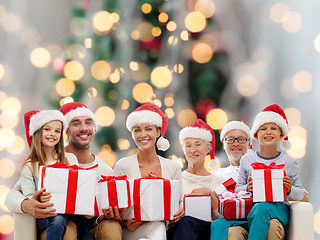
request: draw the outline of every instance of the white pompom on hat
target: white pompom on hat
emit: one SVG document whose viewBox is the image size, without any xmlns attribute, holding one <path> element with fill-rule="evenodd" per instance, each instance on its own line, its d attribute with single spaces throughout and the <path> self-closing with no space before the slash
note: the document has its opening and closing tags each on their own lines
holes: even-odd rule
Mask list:
<svg viewBox="0 0 320 240">
<path fill-rule="evenodd" d="M 93 121 L 95 126 L 95 130 L 97 130 L 98 126 L 98 122 L 94 113 L 90 110 L 89 110 L 85 104 L 77 102 L 71 102 L 63 105 L 59 110 L 61 112 L 62 112 L 66 119 L 66 123 L 68 128 L 73 118 L 74 119 L 76 117 L 90 117 Z"/>
<path fill-rule="evenodd" d="M 215 155 L 215 136 L 213 131 L 211 127 L 201 119 L 197 119 L 194 123 L 182 129 L 179 134 L 179 140 L 182 146 L 184 141 L 187 138 L 193 138 L 200 139 L 211 142 L 211 149 L 209 153 L 211 161 L 209 163 L 209 167 L 214 169 L 215 165 L 215 159 L 214 161 Z"/>
<path fill-rule="evenodd" d="M 129 131 L 132 132 L 132 128 L 137 125 L 145 124 L 149 124 L 154 125 L 157 127 L 161 128 L 161 135 L 156 144 L 158 149 L 162 151 L 166 151 L 170 146 L 170 144 L 168 140 L 164 138 L 165 133 L 168 125 L 168 121 L 166 116 L 165 115 L 156 105 L 152 104 L 144 104 L 136 109 L 128 115 L 126 123 L 126 126 Z"/>
<path fill-rule="evenodd" d="M 221 131 L 220 136 L 220 140 L 222 143 L 224 139 L 226 134 L 230 131 L 235 130 L 241 130 L 246 133 L 249 139 L 251 139 L 250 134 L 250 128 L 242 121 L 229 121 L 228 123 L 224 125 L 223 129 Z"/>
<path fill-rule="evenodd" d="M 290 149 L 291 147 L 291 143 L 289 142 L 288 135 L 288 121 L 286 116 L 284 112 L 281 107 L 276 104 L 272 104 L 272 105 L 267 106 L 262 112 L 257 115 L 254 121 L 251 131 L 251 137 L 254 139 L 258 138 L 257 137 L 257 132 L 260 127 L 264 124 L 269 123 L 274 123 L 278 125 L 282 131 L 283 135 L 283 139 L 281 141 L 281 146 L 282 150 L 286 151 Z"/>
<path fill-rule="evenodd" d="M 43 110 L 41 111 L 37 110 L 33 110 L 26 113 L 25 113 L 24 117 L 24 121 L 26 133 L 27 143 L 28 141 L 29 148 L 31 148 L 32 137 L 34 133 L 47 123 L 56 120 L 60 121 L 63 123 L 63 127 L 66 128 L 66 123 L 65 118 L 61 112 L 57 110 Z"/>
</svg>

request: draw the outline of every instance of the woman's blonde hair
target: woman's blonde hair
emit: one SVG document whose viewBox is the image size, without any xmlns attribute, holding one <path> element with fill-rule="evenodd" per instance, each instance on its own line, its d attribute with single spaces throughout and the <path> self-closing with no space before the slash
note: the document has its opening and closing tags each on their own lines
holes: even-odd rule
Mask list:
<svg viewBox="0 0 320 240">
<path fill-rule="evenodd" d="M 46 161 L 46 155 L 43 148 L 42 137 L 44 124 L 42 127 L 33 134 L 32 139 L 30 153 L 24 163 L 22 167 L 23 168 L 26 163 L 30 162 L 32 167 L 33 172 L 33 176 L 38 175 L 39 167 L 45 165 Z M 58 160 L 56 161 L 65 163 L 69 165 L 69 163 L 66 157 L 65 156 L 64 146 L 63 133 L 63 123 L 62 126 L 60 138 L 59 142 L 54 146 L 54 150 L 57 154 L 58 158 Z"/>
</svg>

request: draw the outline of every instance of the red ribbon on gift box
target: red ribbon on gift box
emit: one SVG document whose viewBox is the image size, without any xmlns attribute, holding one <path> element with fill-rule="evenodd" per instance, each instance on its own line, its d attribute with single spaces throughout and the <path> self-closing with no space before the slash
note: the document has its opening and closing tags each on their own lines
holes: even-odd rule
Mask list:
<svg viewBox="0 0 320 240">
<path fill-rule="evenodd" d="M 76 198 L 77 191 L 78 177 L 78 170 L 89 170 L 97 167 L 99 165 L 97 164 L 88 168 L 83 168 L 76 165 L 73 165 L 69 166 L 66 164 L 61 162 L 57 162 L 57 163 L 51 165 L 45 166 L 42 168 L 41 177 L 41 188 L 43 187 L 43 183 L 45 174 L 47 168 L 50 168 L 69 169 L 67 190 L 65 214 L 74 214 L 75 212 Z"/>
<path fill-rule="evenodd" d="M 251 164 L 254 170 L 263 169 L 264 169 L 264 174 L 265 188 L 265 192 L 266 202 L 273 202 L 272 185 L 271 170 L 274 169 L 283 169 L 283 167 L 286 165 L 284 164 L 275 165 L 277 164 L 275 162 L 273 162 L 269 165 L 266 165 L 262 163 L 256 162 Z M 284 185 L 284 191 L 283 189 L 284 195 L 284 199 L 286 196 L 287 190 Z M 285 170 L 283 170 L 284 172 L 284 176 L 286 176 L 286 174 Z"/>
<path fill-rule="evenodd" d="M 113 208 L 115 207 L 119 207 L 118 201 L 118 197 L 116 187 L 116 180 L 125 180 L 126 182 L 127 189 L 128 203 L 128 207 L 132 206 L 131 205 L 130 189 L 129 182 L 126 175 L 120 176 L 107 176 L 101 175 L 101 178 L 98 182 L 98 183 L 107 181 L 108 195 L 109 202 L 109 206 Z"/>
<path fill-rule="evenodd" d="M 134 180 L 133 196 L 134 216 L 136 221 L 141 221 L 141 214 L 140 193 L 140 188 L 141 180 L 146 179 L 159 179 L 163 180 L 163 187 L 164 207 L 164 221 L 170 220 L 171 210 L 170 212 L 171 198 L 171 184 L 169 179 L 162 178 L 156 175 L 155 173 L 151 172 L 148 177 L 139 178 Z"/>
</svg>

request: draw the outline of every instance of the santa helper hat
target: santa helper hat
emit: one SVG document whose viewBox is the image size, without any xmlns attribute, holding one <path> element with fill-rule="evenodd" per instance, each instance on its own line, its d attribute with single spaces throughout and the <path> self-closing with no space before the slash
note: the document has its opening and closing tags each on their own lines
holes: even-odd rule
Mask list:
<svg viewBox="0 0 320 240">
<path fill-rule="evenodd" d="M 251 139 L 250 134 L 250 128 L 242 121 L 229 121 L 228 123 L 224 125 L 223 129 L 221 131 L 220 136 L 220 140 L 222 143 L 225 138 L 225 136 L 229 131 L 236 130 L 241 130 L 246 133 L 249 139 Z"/>
<path fill-rule="evenodd" d="M 57 120 L 62 122 L 64 128 L 66 127 L 65 118 L 61 112 L 57 110 L 43 110 L 41 111 L 37 110 L 33 110 L 26 113 L 25 113 L 24 117 L 24 121 L 26 133 L 27 141 L 30 149 L 31 147 L 32 137 L 34 133 L 47 123 L 52 121 Z"/>
<path fill-rule="evenodd" d="M 272 104 L 272 105 L 267 106 L 262 112 L 257 115 L 254 121 L 253 126 L 251 130 L 251 136 L 253 139 L 257 137 L 257 132 L 260 127 L 264 124 L 269 123 L 274 123 L 278 125 L 282 131 L 283 135 L 284 135 L 282 140 L 281 145 L 282 150 L 286 151 L 290 149 L 291 145 L 291 144 L 288 139 L 288 121 L 286 116 L 284 112 L 281 107 L 276 104 Z"/>
<path fill-rule="evenodd" d="M 214 162 L 215 154 L 215 136 L 213 131 L 211 127 L 201 119 L 197 119 L 194 123 L 182 129 L 179 134 L 179 140 L 182 146 L 184 141 L 187 138 L 193 138 L 205 140 L 210 142 L 212 147 L 209 153 L 211 161 L 209 163 L 209 167 L 214 169 L 215 165 L 215 160 Z"/>
<path fill-rule="evenodd" d="M 94 113 L 88 109 L 86 105 L 82 103 L 76 102 L 71 102 L 63 105 L 59 110 L 65 116 L 66 120 L 67 127 L 69 127 L 71 121 L 76 117 L 91 117 L 94 123 L 96 131 L 98 127 L 98 122 Z"/>
<path fill-rule="evenodd" d="M 145 124 L 149 124 L 154 125 L 161 128 L 161 135 L 156 144 L 158 149 L 162 151 L 166 151 L 170 146 L 170 144 L 168 140 L 164 138 L 165 133 L 168 125 L 168 121 L 165 115 L 156 105 L 152 104 L 144 104 L 136 109 L 128 115 L 126 123 L 126 126 L 129 131 L 132 132 L 132 128 L 137 125 Z"/>
</svg>

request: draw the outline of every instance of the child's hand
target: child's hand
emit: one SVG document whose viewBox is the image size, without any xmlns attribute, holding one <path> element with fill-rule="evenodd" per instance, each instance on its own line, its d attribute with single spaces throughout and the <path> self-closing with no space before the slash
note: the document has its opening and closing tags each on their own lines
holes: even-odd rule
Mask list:
<svg viewBox="0 0 320 240">
<path fill-rule="evenodd" d="M 40 202 L 44 203 L 49 201 L 51 198 L 51 193 L 49 192 L 43 191 L 39 197 Z"/>
<path fill-rule="evenodd" d="M 289 195 L 291 191 L 292 185 L 292 179 L 290 177 L 286 176 L 285 176 L 283 181 L 284 185 L 285 186 L 287 190 L 287 194 Z"/>
<path fill-rule="evenodd" d="M 252 192 L 253 190 L 253 183 L 251 175 L 248 177 L 247 184 L 247 190 L 248 192 Z"/>
</svg>

